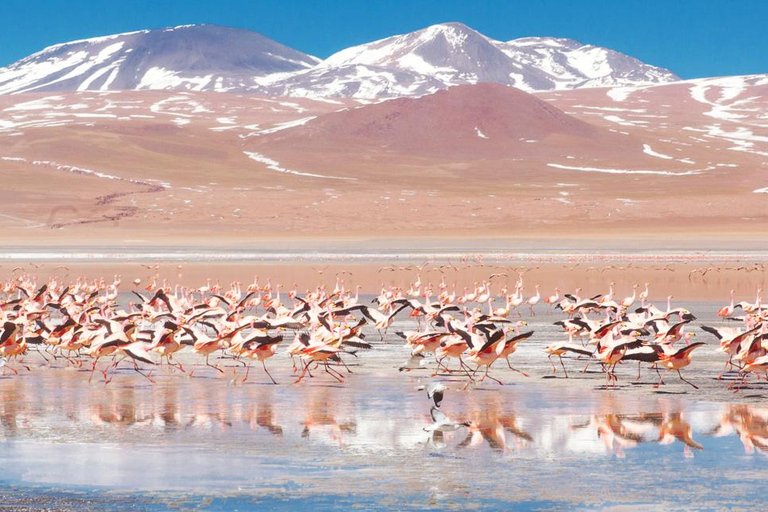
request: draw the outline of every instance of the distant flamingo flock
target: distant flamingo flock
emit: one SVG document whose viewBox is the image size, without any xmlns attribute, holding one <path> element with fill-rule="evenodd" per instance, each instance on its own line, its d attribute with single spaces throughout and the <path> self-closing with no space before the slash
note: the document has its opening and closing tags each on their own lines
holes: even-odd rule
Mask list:
<svg viewBox="0 0 768 512">
<path fill-rule="evenodd" d="M 223 374 L 222 362 L 230 359 L 234 382 L 248 381 L 252 362 L 260 363 L 270 382 L 277 383 L 265 365 L 289 335 L 284 352 L 293 359 L 293 382 L 300 383 L 319 369 L 336 381 L 345 382 L 349 359 L 383 341 L 398 316 L 409 315 L 417 328 L 395 332 L 410 350 L 409 359 L 398 367 L 402 371 L 425 369 L 433 361 L 433 375 L 451 375 L 466 379 L 467 386 L 481 384 L 486 378 L 502 384 L 490 371 L 495 362 L 505 360 L 509 368 L 527 377 L 525 372 L 514 367 L 511 360 L 520 344 L 533 337 L 534 331 L 520 331 L 528 325 L 522 314 L 534 316 L 537 306 L 562 311 L 567 317 L 555 323 L 568 337 L 543 348 L 556 374 L 555 356 L 565 377 L 569 377 L 563 356 L 574 356 L 585 364 L 584 372 L 595 362 L 605 375 L 606 387 L 617 386 L 617 365 L 636 362 L 638 380 L 643 363 L 658 373 L 657 387 L 664 384 L 664 372 L 674 371 L 681 380 L 696 388 L 681 372 L 704 342 L 690 342 L 696 333 L 688 329 L 696 318 L 689 310 L 673 306 L 668 296 L 665 311 L 649 302 L 649 284 L 633 286 L 632 295 L 620 299 L 611 282 L 606 293 L 582 298 L 580 289 L 562 295 L 557 287 L 551 295 L 543 296 L 537 284 L 533 295 L 524 295 L 523 273 L 518 274 L 513 290 L 495 283 L 508 276 L 502 272 L 459 292 L 442 278 L 438 283 L 423 282 L 419 274 L 407 287 L 383 286 L 377 296 L 366 305 L 361 299 L 360 288 L 346 289 L 341 271 L 332 290 L 323 284 L 302 294 L 295 288 L 282 294 L 282 285 L 260 284 L 257 277 L 247 287 L 236 281 L 226 288 L 212 282 L 195 289 L 159 283 L 156 274 L 143 290 L 137 278 L 133 291 L 120 293 L 121 277 L 91 281 L 81 278 L 67 284 L 55 276 L 41 284 L 33 275 L 23 272 L 0 284 L 0 364 L 4 375 L 18 375 L 20 368 L 33 371 L 28 358 L 35 354 L 49 367 L 60 362 L 89 372 L 89 382 L 98 374 L 107 385 L 121 364 L 153 382 L 153 370 L 163 365 L 191 378 L 202 364 Z M 751 373 L 768 379 L 768 306 L 762 305 L 760 289 L 754 302 L 736 302 L 732 291 L 730 302 L 717 313 L 735 327 L 700 326 L 702 330 L 715 336 L 727 360 L 720 376 L 729 370 L 739 372 L 730 389 L 742 389 Z M 186 369 L 176 356 L 182 351 L 198 354 L 201 363 Z M 372 328 L 379 332 L 376 342 L 367 340 Z"/>
</svg>

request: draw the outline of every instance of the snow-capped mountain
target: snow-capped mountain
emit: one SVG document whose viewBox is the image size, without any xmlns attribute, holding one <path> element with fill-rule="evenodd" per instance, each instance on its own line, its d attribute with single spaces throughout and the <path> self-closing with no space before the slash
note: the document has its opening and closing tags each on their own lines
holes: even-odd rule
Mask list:
<svg viewBox="0 0 768 512">
<path fill-rule="evenodd" d="M 333 55 L 313 68 L 273 82 L 265 88 L 270 94 L 296 96 L 336 96 L 366 98 L 421 95 L 455 85 L 493 82 L 513 86 L 528 92 L 586 87 L 679 81 L 677 76 L 665 69 L 652 66 L 615 51 L 566 39 L 544 38 L 525 38 L 505 42 L 493 40 L 460 23 L 446 23 L 431 26 L 405 35 L 400 35 L 345 49 Z"/>
<path fill-rule="evenodd" d="M 525 79 L 512 85 L 525 90 L 542 90 L 533 86 L 539 79 L 548 85 L 547 89 L 566 89 L 623 85 L 633 85 L 641 83 L 663 83 L 677 81 L 678 77 L 668 70 L 643 63 L 637 59 L 613 50 L 591 45 L 586 45 L 570 39 L 543 37 L 529 37 L 495 43 L 502 51 L 517 63 L 529 69 L 530 73 L 527 83 Z"/>
<path fill-rule="evenodd" d="M 254 32 L 208 25 L 185 26 L 167 29 L 142 31 L 71 42 L 52 46 L 0 70 L 0 94 L 47 91 L 171 89 L 252 92 L 277 96 L 377 98 L 422 95 L 456 85 L 482 83 L 498 83 L 516 87 L 528 92 L 603 86 L 669 82 L 679 80 L 671 71 L 649 65 L 619 52 L 566 39 L 544 38 L 525 38 L 504 42 L 491 39 L 460 23 L 446 23 L 342 50 L 323 61 L 284 46 Z"/>
<path fill-rule="evenodd" d="M 519 68 L 494 42 L 481 34 L 461 24 L 452 23 L 432 26 L 409 34 L 395 36 L 370 43 L 345 49 L 331 56 L 312 69 L 281 80 L 266 89 L 271 93 L 278 95 L 305 96 L 338 96 L 366 98 L 421 95 L 454 85 L 493 82 L 511 85 L 510 76 L 520 73 Z"/>
<path fill-rule="evenodd" d="M 312 67 L 320 61 L 316 58 L 289 48 L 252 31 L 209 25 L 190 25 L 156 30 L 146 30 L 70 42 L 49 47 L 0 70 L 0 94 L 49 91 L 173 89 L 226 91 L 231 90 L 248 90 L 254 87 L 259 77 L 294 72 Z"/>
</svg>

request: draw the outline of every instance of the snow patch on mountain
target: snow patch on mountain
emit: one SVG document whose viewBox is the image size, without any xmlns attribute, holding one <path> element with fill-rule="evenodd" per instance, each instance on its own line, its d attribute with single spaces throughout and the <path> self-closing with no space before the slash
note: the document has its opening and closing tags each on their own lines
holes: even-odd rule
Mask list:
<svg viewBox="0 0 768 512">
<path fill-rule="evenodd" d="M 668 160 L 672 160 L 675 158 L 674 157 L 653 151 L 653 150 L 649 144 L 643 144 L 643 151 L 644 153 L 654 157 L 663 159 Z"/>
</svg>

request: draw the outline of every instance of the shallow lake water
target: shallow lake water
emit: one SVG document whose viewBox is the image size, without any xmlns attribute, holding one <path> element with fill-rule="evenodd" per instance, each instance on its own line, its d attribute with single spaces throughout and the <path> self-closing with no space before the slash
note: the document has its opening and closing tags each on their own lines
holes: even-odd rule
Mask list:
<svg viewBox="0 0 768 512">
<path fill-rule="evenodd" d="M 320 371 L 300 384 L 292 385 L 290 359 L 278 356 L 269 361 L 280 386 L 271 385 L 256 365 L 248 382 L 233 384 L 230 375 L 199 367 L 193 378 L 167 368 L 155 370 L 155 385 L 126 368 L 108 385 L 88 382 L 88 369 L 45 368 L 40 359 L 30 372 L 0 377 L 0 505 L 84 509 L 165 509 L 169 508 L 244 509 L 260 506 L 279 509 L 360 507 L 365 508 L 500 508 L 561 509 L 626 506 L 636 509 L 746 507 L 761 502 L 768 473 L 768 407 L 744 394 L 715 395 L 728 384 L 714 379 L 722 364 L 711 346 L 685 373 L 703 387 L 700 391 L 673 380 L 659 392 L 631 381 L 637 368 L 622 369 L 617 390 L 600 390 L 602 375 L 554 376 L 541 347 L 563 335 L 551 323 L 562 316 L 546 313 L 527 320 L 537 335 L 516 354 L 516 363 L 533 374 L 528 378 L 500 369 L 505 387 L 491 381 L 467 391 L 459 378 L 442 376 L 449 388 L 440 409 L 454 421 L 471 423 L 453 432 L 429 433 L 431 403 L 418 387 L 431 381 L 429 370 L 398 373 L 397 365 L 408 353 L 397 339 L 361 355 L 342 385 Z M 702 322 L 714 322 L 715 304 L 689 304 Z"/>
<path fill-rule="evenodd" d="M 111 506 L 119 507 L 140 499 L 159 507 L 181 503 L 224 507 L 262 503 L 280 507 L 317 500 L 329 507 L 356 503 L 371 506 L 458 507 L 509 504 L 549 507 L 608 504 L 702 506 L 745 504 L 761 495 L 768 468 L 768 407 L 746 404 L 690 402 L 674 397 L 629 399 L 610 393 L 552 390 L 541 384 L 524 384 L 462 392 L 458 383 L 448 391 L 441 408 L 451 419 L 472 424 L 453 432 L 431 434 L 423 429 L 431 423 L 430 404 L 424 392 L 415 390 L 421 378 L 368 374 L 351 377 L 344 386 L 314 382 L 308 386 L 230 385 L 226 379 L 166 377 L 153 386 L 137 376 L 121 376 L 108 386 L 88 386 L 78 371 L 50 370 L 31 379 L 0 380 L 0 460 L 3 484 L 21 493 L 44 496 L 56 492 L 118 500 Z"/>
</svg>

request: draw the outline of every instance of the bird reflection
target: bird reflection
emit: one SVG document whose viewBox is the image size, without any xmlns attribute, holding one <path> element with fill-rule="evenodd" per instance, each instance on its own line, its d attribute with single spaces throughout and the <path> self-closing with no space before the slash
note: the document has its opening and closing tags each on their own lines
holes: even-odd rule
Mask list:
<svg viewBox="0 0 768 512">
<path fill-rule="evenodd" d="M 139 423 L 143 423 L 151 419 L 151 415 L 139 414 L 135 405 L 130 403 L 100 403 L 91 405 L 91 412 L 90 417 L 92 424 L 100 426 L 105 425 L 111 425 L 119 427 L 129 427 Z"/>
<path fill-rule="evenodd" d="M 11 380 L 3 383 L 0 404 L 0 424 L 5 435 L 9 437 L 15 437 L 20 427 L 24 428 L 26 413 L 23 399 L 25 392 L 23 383 L 17 380 Z"/>
<path fill-rule="evenodd" d="M 685 444 L 684 452 L 686 456 L 694 456 L 690 449 L 699 450 L 703 450 L 703 446 L 693 439 L 691 426 L 683 417 L 683 412 L 675 412 L 666 416 L 659 428 L 658 444 L 671 444 L 676 440 Z"/>
<path fill-rule="evenodd" d="M 742 404 L 728 405 L 721 418 L 719 424 L 708 434 L 716 436 L 727 436 L 735 433 L 741 441 L 747 454 L 757 451 L 764 454 L 768 454 L 768 408 Z"/>
<path fill-rule="evenodd" d="M 691 449 L 702 450 L 703 446 L 693 439 L 691 425 L 685 420 L 682 411 L 668 412 L 653 412 L 634 414 L 608 414 L 592 416 L 588 422 L 571 426 L 574 430 L 583 429 L 594 429 L 604 445 L 608 453 L 613 453 L 618 457 L 624 457 L 626 448 L 633 448 L 644 443 L 654 443 L 664 445 L 671 444 L 678 441 L 684 444 L 684 455 L 693 456 Z"/>
<path fill-rule="evenodd" d="M 0 379 L 0 439 L 46 438 L 82 440 L 148 441 L 173 443 L 198 437 L 212 442 L 261 436 L 260 441 L 266 448 L 284 439 L 303 440 L 313 444 L 392 449 L 424 447 L 426 415 L 404 403 L 402 416 L 381 408 L 382 396 L 360 400 L 360 394 L 332 387 L 314 387 L 264 390 L 259 387 L 233 387 L 202 379 L 160 381 L 156 386 L 134 387 L 115 380 L 115 387 L 87 386 L 76 372 L 46 380 Z M 747 453 L 768 453 L 768 407 L 750 404 L 724 405 L 721 415 L 700 415 L 701 407 L 671 400 L 659 400 L 649 404 L 650 412 L 625 412 L 628 406 L 618 398 L 607 397 L 593 404 L 585 416 L 565 413 L 549 414 L 550 409 L 524 408 L 526 396 L 510 392 L 503 394 L 451 394 L 443 405 L 450 420 L 463 426 L 447 433 L 439 429 L 429 433 L 426 447 L 445 450 L 483 450 L 503 454 L 525 450 L 534 455 L 547 456 L 569 452 L 602 451 L 620 457 L 640 445 L 667 445 L 670 450 L 689 456 L 704 448 L 698 437 L 699 427 L 704 436 L 737 436 Z M 692 429 L 691 414 L 709 423 Z M 429 404 L 420 393 L 419 404 Z"/>
<path fill-rule="evenodd" d="M 185 428 L 209 429 L 214 426 L 225 427 L 232 427 L 233 423 L 224 415 L 220 413 L 202 412 L 198 412 L 191 416 L 185 425 Z"/>
<path fill-rule="evenodd" d="M 434 430 L 429 433 L 426 445 L 431 448 L 442 450 L 446 445 L 444 432 L 439 430 Z"/>
<path fill-rule="evenodd" d="M 467 436 L 458 444 L 457 448 L 477 447 L 487 444 L 493 451 L 506 452 L 511 448 L 523 448 L 533 441 L 533 436 L 521 427 L 521 420 L 509 406 L 491 398 L 487 403 L 482 404 L 478 403 L 473 405 L 468 415 L 469 424 Z"/>
<path fill-rule="evenodd" d="M 327 433 L 331 440 L 338 441 L 339 445 L 343 445 L 343 435 L 347 433 L 355 433 L 357 426 L 356 421 L 349 419 L 342 421 L 337 420 L 338 397 L 332 396 L 330 388 L 313 388 L 310 392 L 308 399 L 309 403 L 305 409 L 305 417 L 303 423 L 302 438 L 308 438 L 312 432 L 318 432 Z"/>
<path fill-rule="evenodd" d="M 250 408 L 246 415 L 250 428 L 254 430 L 261 428 L 265 429 L 269 432 L 277 437 L 282 437 L 284 428 L 276 423 L 273 407 L 271 402 L 262 402 L 257 405 Z"/>
</svg>

